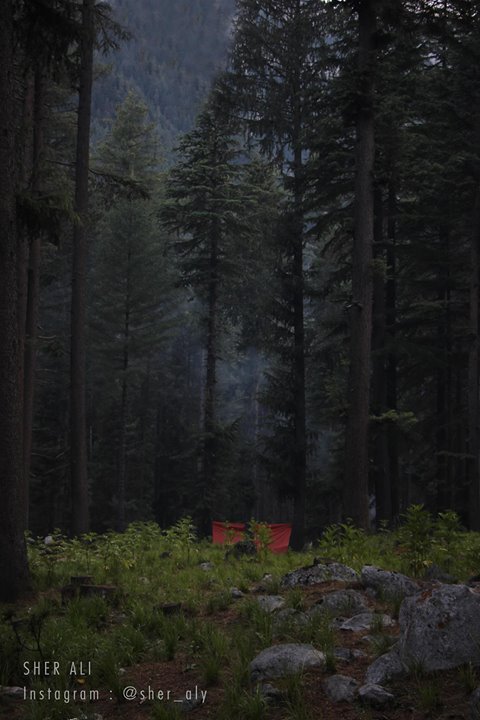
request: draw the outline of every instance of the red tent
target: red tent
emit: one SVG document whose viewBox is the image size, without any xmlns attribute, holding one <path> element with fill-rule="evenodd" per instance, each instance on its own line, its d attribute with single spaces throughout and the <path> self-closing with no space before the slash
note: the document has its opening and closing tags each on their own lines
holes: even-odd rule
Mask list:
<svg viewBox="0 0 480 720">
<path fill-rule="evenodd" d="M 245 533 L 246 527 L 245 523 L 227 522 L 229 523 L 214 521 L 212 523 L 212 539 L 214 544 L 224 544 L 228 541 L 235 543 L 245 539 Z M 271 534 L 271 540 L 269 544 L 269 549 L 274 553 L 285 553 L 288 549 L 292 526 L 288 523 L 278 523 L 276 524 L 267 524 Z"/>
</svg>

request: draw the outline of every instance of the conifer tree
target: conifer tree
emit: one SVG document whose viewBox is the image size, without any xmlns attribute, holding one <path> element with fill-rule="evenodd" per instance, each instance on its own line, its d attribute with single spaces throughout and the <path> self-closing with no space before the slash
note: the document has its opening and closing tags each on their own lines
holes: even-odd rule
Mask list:
<svg viewBox="0 0 480 720">
<path fill-rule="evenodd" d="M 109 133 L 96 154 L 96 169 L 118 179 L 120 191 L 98 225 L 92 287 L 92 352 L 97 376 L 102 382 L 95 382 L 97 440 L 104 455 L 109 444 L 113 448 L 109 456 L 113 467 L 103 460 L 103 474 L 109 476 L 111 490 L 116 499 L 116 526 L 119 531 L 125 530 L 127 502 L 134 494 L 130 486 L 131 466 L 138 438 L 135 429 L 139 421 L 133 413 L 135 402 L 148 375 L 155 373 L 155 355 L 168 326 L 165 319 L 169 276 L 167 267 L 165 237 L 159 229 L 157 219 L 158 165 L 155 134 L 145 104 L 130 92 L 118 111 Z M 105 436 L 100 429 L 107 423 L 114 428 L 113 439 Z"/>
<path fill-rule="evenodd" d="M 279 270 L 283 285 L 279 325 L 287 323 L 291 330 L 286 335 L 289 348 L 283 347 L 281 353 L 288 396 L 282 408 L 277 406 L 272 412 L 280 419 L 277 427 L 283 462 L 283 479 L 283 490 L 294 499 L 292 547 L 299 549 L 304 545 L 307 472 L 307 444 L 305 366 L 306 348 L 304 310 L 305 303 L 304 252 L 307 216 L 305 199 L 306 187 L 305 159 L 308 155 L 320 61 L 326 49 L 325 17 L 328 11 L 326 4 L 315 0 L 286 0 L 264 3 L 257 0 L 240 0 L 229 67 L 225 80 L 229 89 L 232 112 L 241 119 L 247 133 L 267 156 L 279 164 L 288 195 L 285 207 L 284 232 L 279 241 L 283 258 Z M 273 454 L 279 451 L 272 447 Z"/>
</svg>

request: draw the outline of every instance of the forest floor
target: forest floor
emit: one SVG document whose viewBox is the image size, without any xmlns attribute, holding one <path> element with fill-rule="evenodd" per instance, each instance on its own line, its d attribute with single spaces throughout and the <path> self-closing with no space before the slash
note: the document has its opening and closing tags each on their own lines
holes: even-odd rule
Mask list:
<svg viewBox="0 0 480 720">
<path fill-rule="evenodd" d="M 428 675 L 418 668 L 387 686 L 396 699 L 391 705 L 378 710 L 357 702 L 331 702 L 322 684 L 332 674 L 348 675 L 363 685 L 367 667 L 393 644 L 399 632 L 397 622 L 389 628 L 376 621 L 369 629 L 356 632 L 340 630 L 330 616 L 317 614 L 309 623 L 275 622 L 275 613 L 264 611 L 257 598 L 272 595 L 283 598 L 286 608 L 307 613 L 332 591 L 349 588 L 362 592 L 369 608 L 378 620 L 383 612 L 398 620 L 399 601 L 378 601 L 357 582 L 326 582 L 310 587 L 283 589 L 280 581 L 285 573 L 313 562 L 315 552 L 274 556 L 268 553 L 239 559 L 225 558 L 225 549 L 183 537 L 160 537 L 151 525 L 136 528 L 122 536 L 110 535 L 107 548 L 104 539 L 90 538 L 88 544 L 56 537 L 48 553 L 41 543 L 31 544 L 31 564 L 38 590 L 35 598 L 14 608 L 1 607 L 0 640 L 0 685 L 25 688 L 26 697 L 13 698 L 0 693 L 0 718 L 19 720 L 173 720 L 190 716 L 194 720 L 344 720 L 457 720 L 469 718 L 469 695 L 480 683 L 480 673 L 473 665 Z M 260 651 L 278 643 L 310 643 L 328 656 L 327 668 L 310 669 L 298 676 L 271 681 L 282 693 L 281 700 L 269 704 L 250 683 L 249 664 Z M 409 544 L 396 551 L 396 539 L 378 540 L 360 536 L 344 537 L 319 548 L 358 570 L 363 563 L 403 569 Z M 115 587 L 108 599 L 95 595 L 62 603 L 61 590 L 71 575 L 88 572 L 98 584 L 107 582 Z M 24 676 L 24 662 L 58 660 L 60 676 Z M 335 648 L 359 649 L 361 656 L 346 661 L 334 656 Z M 67 670 L 73 662 L 92 663 L 86 676 L 71 675 Z M 469 552 L 478 551 L 480 539 L 469 533 Z M 125 700 L 125 688 L 135 688 L 136 697 Z M 87 700 L 90 690 L 99 691 L 99 699 Z M 58 697 L 40 699 L 40 693 L 49 691 Z M 464 551 L 461 562 L 469 562 Z M 36 699 L 28 699 L 34 690 Z"/>
</svg>

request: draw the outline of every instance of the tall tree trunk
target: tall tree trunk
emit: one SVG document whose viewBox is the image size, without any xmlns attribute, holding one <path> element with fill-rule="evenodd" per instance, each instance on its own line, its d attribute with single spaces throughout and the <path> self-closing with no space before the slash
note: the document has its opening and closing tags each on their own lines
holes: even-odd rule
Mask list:
<svg viewBox="0 0 480 720">
<path fill-rule="evenodd" d="M 212 506 L 216 483 L 217 460 L 216 455 L 217 450 L 216 429 L 216 371 L 217 349 L 217 315 L 218 293 L 218 269 L 219 229 L 217 223 L 214 223 L 210 244 L 208 302 L 206 361 L 206 370 L 204 392 L 204 410 L 203 431 L 204 435 L 202 463 L 202 480 L 203 484 L 200 513 L 200 525 L 202 533 L 207 534 L 211 532 Z"/>
<path fill-rule="evenodd" d="M 383 197 L 381 187 L 376 187 L 375 192 L 375 204 L 374 251 L 375 259 L 378 263 L 374 270 L 373 291 L 372 377 L 372 409 L 375 416 L 381 417 L 386 413 L 387 407 L 386 339 L 386 290 L 384 262 L 385 258 Z M 388 424 L 385 418 L 376 422 L 373 437 L 373 473 L 375 490 L 376 512 L 376 521 L 377 525 L 382 521 L 391 522 L 392 516 L 390 476 L 388 458 L 388 444 L 387 440 Z"/>
<path fill-rule="evenodd" d="M 122 374 L 122 384 L 120 416 L 120 436 L 119 459 L 118 490 L 117 529 L 119 532 L 123 532 L 125 528 L 126 475 L 126 434 L 128 391 L 129 346 L 130 340 L 130 315 L 131 293 L 131 281 L 130 277 L 131 267 L 131 249 L 129 245 L 127 253 L 127 266 L 126 289 L 124 312 L 123 345 Z"/>
<path fill-rule="evenodd" d="M 77 134 L 75 190 L 75 209 L 78 219 L 74 226 L 73 236 L 72 289 L 71 314 L 71 434 L 70 440 L 72 497 L 72 534 L 77 535 L 88 531 L 89 521 L 86 428 L 86 274 L 87 250 L 88 192 L 89 156 L 94 36 L 94 0 L 83 0 L 82 38 L 80 46 L 81 61 L 80 74 Z"/>
<path fill-rule="evenodd" d="M 479 398 L 479 352 L 480 348 L 479 335 L 479 292 L 480 270 L 480 187 L 476 193 L 471 241 L 470 294 L 469 325 L 469 335 L 470 343 L 468 359 L 468 453 L 469 509 L 469 525 L 471 530 L 480 531 L 480 461 L 479 416 L 480 405 Z"/>
<path fill-rule="evenodd" d="M 397 285 L 396 274 L 397 270 L 396 251 L 396 217 L 397 207 L 395 185 L 391 179 L 388 189 L 387 249 L 386 255 L 387 271 L 386 294 L 386 339 L 388 346 L 386 362 L 386 397 L 387 409 L 391 411 L 397 411 L 397 357 L 395 348 L 396 336 L 396 307 Z M 399 473 L 398 423 L 389 421 L 387 428 L 387 447 L 392 520 L 396 520 L 400 513 L 400 499 L 401 493 Z"/>
<path fill-rule="evenodd" d="M 25 526 L 22 502 L 23 474 L 21 403 L 21 390 L 19 380 L 19 369 L 21 361 L 18 333 L 18 249 L 15 194 L 16 182 L 14 57 L 14 29 L 13 20 L 15 3 L 5 0 L 0 9 L 0 133 L 1 140 L 0 149 L 0 225 L 2 232 L 0 243 L 0 266 L 2 275 L 0 286 L 0 395 L 2 404 L 0 419 L 0 602 L 12 602 L 29 589 L 30 582 L 24 535 Z"/>
<path fill-rule="evenodd" d="M 304 319 L 303 225 L 304 221 L 302 206 L 303 202 L 303 180 L 302 149 L 299 141 L 301 126 L 299 110 L 295 122 L 295 135 L 297 139 L 294 148 L 294 179 L 295 187 L 294 191 L 293 236 L 293 295 L 294 341 L 293 372 L 294 380 L 294 424 L 295 428 L 294 449 L 294 472 L 295 492 L 294 496 L 292 532 L 290 543 L 293 550 L 301 550 L 305 543 L 306 474 L 306 411 L 305 388 L 305 344 Z"/>
<path fill-rule="evenodd" d="M 37 333 L 39 298 L 41 247 L 41 240 L 38 233 L 31 238 L 29 250 L 25 345 L 24 382 L 23 442 L 25 477 L 26 522 L 28 527 L 29 507 L 29 485 L 31 461 L 34 404 L 36 359 L 37 353 Z M 31 191 L 35 197 L 40 190 L 40 166 L 44 140 L 44 116 L 43 112 L 44 92 L 44 81 L 42 69 L 37 69 L 35 73 L 34 107 L 33 122 L 33 138 Z"/>
<path fill-rule="evenodd" d="M 452 415 L 451 411 L 452 393 L 451 344 L 450 278 L 449 265 L 450 261 L 449 240 L 449 230 L 441 229 L 440 234 L 442 265 L 439 272 L 440 287 L 438 298 L 443 307 L 443 311 L 440 317 L 437 334 L 439 341 L 438 351 L 443 363 L 437 372 L 436 403 L 436 454 L 437 458 L 436 467 L 436 494 L 433 499 L 434 505 L 431 509 L 435 512 L 447 509 L 450 490 L 452 466 L 451 459 L 451 435 Z"/>
<path fill-rule="evenodd" d="M 357 116 L 356 133 L 357 146 L 356 153 L 354 232 L 353 252 L 350 368 L 348 386 L 348 398 L 349 404 L 346 435 L 345 473 L 343 491 L 343 506 L 344 516 L 351 519 L 361 527 L 367 529 L 369 525 L 369 492 L 368 477 L 369 473 L 368 442 L 372 321 L 372 258 L 374 219 L 374 158 L 375 154 L 373 100 L 374 84 L 373 80 L 374 42 L 376 19 L 373 0 L 360 0 L 358 12 L 359 42 L 358 65 L 359 75 L 362 81 L 358 99 L 359 104 Z"/>
<path fill-rule="evenodd" d="M 27 311 L 29 252 L 29 232 L 24 228 L 17 228 L 17 264 L 18 304 L 17 324 L 18 328 L 19 357 L 18 372 L 21 409 L 24 418 L 24 385 Z M 26 65 L 22 112 L 22 121 L 17 152 L 17 161 L 19 169 L 17 176 L 17 181 L 22 190 L 28 189 L 32 174 L 34 117 L 34 99 L 35 89 L 34 74 Z M 20 500 L 24 517 L 25 527 L 28 527 L 29 487 L 29 474 L 23 473 Z M 21 433 L 19 440 L 22 444 L 22 453 L 25 452 L 22 422 Z M 24 57 L 22 62 L 27 63 Z"/>
</svg>

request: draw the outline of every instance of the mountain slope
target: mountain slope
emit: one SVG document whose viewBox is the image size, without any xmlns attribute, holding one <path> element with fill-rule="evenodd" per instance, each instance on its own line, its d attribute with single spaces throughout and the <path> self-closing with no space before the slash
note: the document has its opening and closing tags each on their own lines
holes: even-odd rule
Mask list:
<svg viewBox="0 0 480 720">
<path fill-rule="evenodd" d="M 130 88 L 137 90 L 150 107 L 153 120 L 158 124 L 161 139 L 167 153 L 179 134 L 191 128 L 196 114 L 208 92 L 214 75 L 225 61 L 235 4 L 235 0 L 112 0 L 115 18 L 132 33 L 132 39 L 105 59 L 99 58 L 100 64 L 107 62 L 112 68 L 110 74 L 97 80 L 94 95 L 94 119 L 96 132 L 101 134 L 106 120 L 112 116 L 115 108 L 124 98 Z"/>
</svg>

